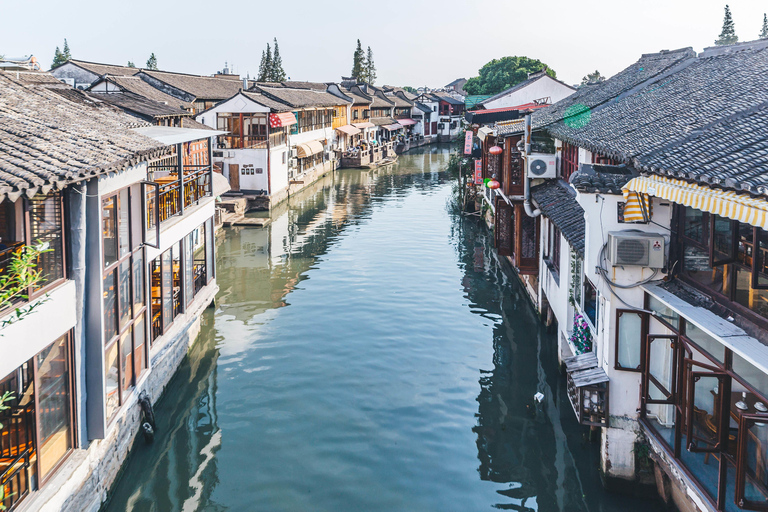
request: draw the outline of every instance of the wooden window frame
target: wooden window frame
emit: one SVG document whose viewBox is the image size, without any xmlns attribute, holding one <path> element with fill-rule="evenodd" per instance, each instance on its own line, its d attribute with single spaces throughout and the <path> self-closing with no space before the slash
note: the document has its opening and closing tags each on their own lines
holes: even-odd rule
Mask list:
<svg viewBox="0 0 768 512">
<path fill-rule="evenodd" d="M 644 346 L 644 341 L 648 333 L 649 315 L 642 311 L 627 309 L 616 309 L 614 357 L 614 369 L 616 370 L 629 372 L 642 373 L 644 368 L 645 357 Z M 641 317 L 641 327 L 639 343 L 639 365 L 635 368 L 630 368 L 622 366 L 619 361 L 620 345 L 620 318 L 625 314 L 635 314 Z"/>
</svg>

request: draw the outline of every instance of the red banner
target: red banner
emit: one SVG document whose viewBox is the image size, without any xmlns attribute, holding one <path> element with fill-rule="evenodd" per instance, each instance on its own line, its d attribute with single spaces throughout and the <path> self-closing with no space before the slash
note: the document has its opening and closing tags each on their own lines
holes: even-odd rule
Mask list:
<svg viewBox="0 0 768 512">
<path fill-rule="evenodd" d="M 466 133 L 465 137 L 464 154 L 469 156 L 472 152 L 473 133 L 471 130 L 467 130 Z"/>
<path fill-rule="evenodd" d="M 474 180 L 476 185 L 482 185 L 483 183 L 482 170 L 482 161 L 480 160 L 475 160 Z"/>
</svg>

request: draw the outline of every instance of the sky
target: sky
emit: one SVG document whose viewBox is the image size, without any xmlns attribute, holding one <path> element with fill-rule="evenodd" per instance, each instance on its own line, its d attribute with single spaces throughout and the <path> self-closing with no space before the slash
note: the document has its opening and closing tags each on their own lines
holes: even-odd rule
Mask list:
<svg viewBox="0 0 768 512">
<path fill-rule="evenodd" d="M 724 0 L 645 0 L 630 2 L 619 0 L 395 0 L 367 2 L 292 0 L 228 0 L 217 2 L 194 0 L 134 0 L 96 4 L 80 0 L 0 0 L 0 12 L 6 21 L 0 30 L 0 54 L 10 57 L 34 54 L 46 70 L 50 66 L 55 49 L 67 38 L 73 59 L 125 65 L 129 59 L 141 68 L 153 51 L 162 70 L 209 75 L 221 70 L 227 61 L 234 73 L 256 75 L 263 49 L 277 37 L 286 74 L 293 80 L 336 81 L 349 74 L 357 39 L 372 49 L 378 76 L 376 84 L 440 87 L 457 78 L 476 76 L 480 67 L 491 59 L 514 55 L 537 58 L 556 71 L 558 78 L 570 84 L 579 83 L 584 75 L 595 70 L 608 77 L 633 63 L 643 54 L 691 46 L 697 51 L 712 45 L 722 29 Z M 729 0 L 739 40 L 757 40 L 768 0 Z"/>
</svg>

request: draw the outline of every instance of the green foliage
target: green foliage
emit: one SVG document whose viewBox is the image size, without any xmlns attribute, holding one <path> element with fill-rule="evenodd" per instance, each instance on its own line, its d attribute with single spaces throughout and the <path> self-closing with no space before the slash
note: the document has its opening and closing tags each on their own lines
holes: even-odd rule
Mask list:
<svg viewBox="0 0 768 512">
<path fill-rule="evenodd" d="M 540 61 L 523 56 L 508 56 L 500 59 L 494 59 L 483 66 L 479 71 L 479 76 L 470 78 L 464 86 L 464 90 L 471 95 L 481 95 L 496 94 L 514 86 L 526 80 L 529 74 L 545 69 L 547 74 L 556 79 L 556 72 Z"/>
<path fill-rule="evenodd" d="M 8 391 L 0 396 L 0 412 L 4 411 L 10 408 L 10 407 L 4 404 L 13 400 L 14 396 L 13 392 Z M 1 431 L 4 425 L 0 422 L 0 429 Z"/>
<path fill-rule="evenodd" d="M 573 331 L 570 340 L 576 349 L 577 355 L 580 354 L 592 351 L 592 335 L 585 318 L 580 314 L 574 314 L 574 320 Z"/>
<path fill-rule="evenodd" d="M 363 50 L 361 44 L 360 40 L 358 38 L 356 50 L 353 55 L 353 65 L 351 75 L 358 82 L 364 82 L 366 69 L 365 68 L 365 55 Z"/>
<path fill-rule="evenodd" d="M 762 26 L 761 31 L 759 37 L 761 39 L 768 39 L 768 14 L 764 13 L 764 17 Z"/>
<path fill-rule="evenodd" d="M 127 64 L 127 67 L 131 68 L 135 68 L 136 67 L 134 63 L 133 62 L 129 60 Z"/>
<path fill-rule="evenodd" d="M 286 78 L 286 74 L 283 68 L 282 64 L 282 60 L 279 51 L 278 42 L 276 38 L 274 38 L 274 51 L 272 59 L 271 74 L 271 81 L 276 82 L 283 82 Z"/>
<path fill-rule="evenodd" d="M 417 90 L 413 87 L 409 86 L 403 86 L 402 89 L 408 92 L 413 94 L 417 94 Z"/>
<path fill-rule="evenodd" d="M 157 59 L 154 53 L 151 53 L 151 54 L 146 63 L 146 69 L 151 70 L 158 70 L 158 64 Z"/>
<path fill-rule="evenodd" d="M 256 81 L 262 82 L 266 82 L 270 81 L 271 77 L 272 63 L 272 53 L 271 48 L 268 43 L 267 46 L 266 51 L 262 53 L 262 58 L 259 69 L 259 73 Z"/>
<path fill-rule="evenodd" d="M 65 62 L 71 59 L 71 54 L 66 37 L 64 40 L 64 44 L 62 53 L 65 60 Z"/>
<path fill-rule="evenodd" d="M 40 284 L 45 280 L 41 270 L 37 268 L 37 262 L 40 255 L 51 250 L 41 245 L 35 246 L 26 246 L 13 256 L 4 275 L 0 276 L 0 311 L 9 308 L 18 299 L 27 300 L 29 288 Z M 0 330 L 24 318 L 48 300 L 47 297 L 32 304 L 16 308 L 15 312 L 0 322 Z"/>
<path fill-rule="evenodd" d="M 67 61 L 64 58 L 63 54 L 58 46 L 55 48 L 55 52 L 52 64 L 51 68 L 52 67 L 56 67 L 60 65 L 65 63 Z"/>
<path fill-rule="evenodd" d="M 366 82 L 372 85 L 375 83 L 377 76 L 376 70 L 373 58 L 373 53 L 369 45 L 367 48 L 367 56 L 365 62 L 365 82 Z"/>
<path fill-rule="evenodd" d="M 738 37 L 735 32 L 735 27 L 729 6 L 726 4 L 722 30 L 722 31 L 715 43 L 717 45 L 730 45 L 738 42 Z"/>
<path fill-rule="evenodd" d="M 596 70 L 592 73 L 590 73 L 583 77 L 581 84 L 582 85 L 598 83 L 605 81 L 607 79 L 603 76 L 602 76 L 598 70 Z"/>
</svg>

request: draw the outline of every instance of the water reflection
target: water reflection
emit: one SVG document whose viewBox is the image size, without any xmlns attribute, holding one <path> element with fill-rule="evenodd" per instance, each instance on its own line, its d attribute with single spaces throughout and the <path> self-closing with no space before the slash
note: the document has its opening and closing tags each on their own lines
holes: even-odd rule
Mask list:
<svg viewBox="0 0 768 512">
<path fill-rule="evenodd" d="M 501 269 L 475 219 L 462 219 L 447 208 L 451 185 L 441 171 L 448 157 L 443 148 L 433 147 L 401 157 L 397 165 L 371 172 L 340 171 L 309 188 L 272 213 L 272 222 L 266 229 L 231 229 L 219 240 L 217 278 L 221 288 L 215 313 L 207 310 L 201 335 L 158 406 L 159 434 L 152 448 L 139 442 L 106 509 L 115 511 L 238 510 L 275 511 L 402 510 L 474 510 L 492 508 L 527 511 L 648 510 L 648 503 L 626 503 L 600 489 L 595 446 L 582 442 L 583 430 L 575 423 L 557 371 L 554 339 L 543 332 L 521 289 Z M 536 405 L 531 397 L 540 390 L 545 402 Z"/>
</svg>

